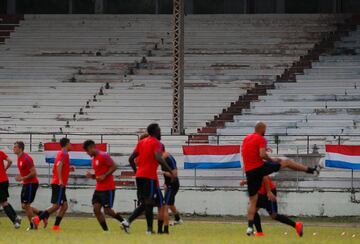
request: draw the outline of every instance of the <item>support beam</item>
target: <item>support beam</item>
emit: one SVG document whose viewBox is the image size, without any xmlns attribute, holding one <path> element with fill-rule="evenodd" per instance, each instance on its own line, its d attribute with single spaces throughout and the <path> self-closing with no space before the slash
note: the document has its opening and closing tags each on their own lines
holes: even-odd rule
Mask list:
<svg viewBox="0 0 360 244">
<path fill-rule="evenodd" d="M 7 14 L 11 15 L 16 14 L 16 0 L 7 0 Z"/>
<path fill-rule="evenodd" d="M 173 23 L 174 27 L 173 32 L 173 56 L 174 60 L 173 67 L 173 115 L 172 134 L 177 135 L 184 134 L 184 0 L 173 0 Z"/>
</svg>

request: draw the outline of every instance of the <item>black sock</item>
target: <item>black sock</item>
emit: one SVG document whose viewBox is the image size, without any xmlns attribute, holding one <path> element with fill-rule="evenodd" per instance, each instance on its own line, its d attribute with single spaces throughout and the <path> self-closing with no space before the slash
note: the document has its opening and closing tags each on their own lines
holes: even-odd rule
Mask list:
<svg viewBox="0 0 360 244">
<path fill-rule="evenodd" d="M 9 219 L 14 223 L 16 219 L 17 215 L 13 208 L 9 203 L 7 206 L 3 207 L 4 210 Z"/>
<path fill-rule="evenodd" d="M 306 173 L 311 174 L 313 174 L 315 172 L 316 168 L 310 167 L 309 166 L 306 172 Z"/>
<path fill-rule="evenodd" d="M 164 233 L 169 234 L 169 226 L 168 225 L 164 225 Z"/>
<path fill-rule="evenodd" d="M 254 216 L 254 224 L 257 232 L 262 232 L 261 219 L 259 214 L 257 212 Z"/>
<path fill-rule="evenodd" d="M 180 217 L 179 213 L 177 213 L 173 216 L 175 217 L 175 221 L 180 221 L 181 218 Z"/>
<path fill-rule="evenodd" d="M 34 229 L 34 226 L 32 222 L 30 222 L 30 229 Z"/>
<path fill-rule="evenodd" d="M 57 215 L 55 222 L 54 226 L 55 224 L 55 226 L 59 226 L 62 220 L 62 217 L 58 216 Z"/>
<path fill-rule="evenodd" d="M 295 228 L 295 222 L 288 218 L 287 216 L 278 214 L 275 219 L 280 222 L 291 226 L 294 228 Z"/>
<path fill-rule="evenodd" d="M 149 231 L 153 231 L 153 206 L 151 204 L 147 204 L 146 206 L 145 204 L 145 212 L 147 224 L 147 230 Z"/>
<path fill-rule="evenodd" d="M 39 215 L 40 220 L 46 219 L 50 218 L 48 217 L 50 216 L 48 211 L 44 211 L 40 214 L 42 215 Z"/>
<path fill-rule="evenodd" d="M 253 228 L 254 222 L 254 220 L 248 220 L 248 227 Z"/>
<path fill-rule="evenodd" d="M 106 221 L 102 222 L 100 224 L 102 228 L 104 231 L 108 231 L 108 227 Z"/>
<path fill-rule="evenodd" d="M 120 213 L 116 213 L 116 214 L 114 218 L 120 222 L 122 222 L 124 220 L 122 216 L 121 217 Z"/>
<path fill-rule="evenodd" d="M 142 214 L 145 210 L 145 206 L 144 204 L 140 204 L 134 211 L 130 217 L 129 216 L 128 222 L 131 223 Z"/>
<path fill-rule="evenodd" d="M 158 233 L 163 233 L 163 220 L 158 220 Z"/>
</svg>

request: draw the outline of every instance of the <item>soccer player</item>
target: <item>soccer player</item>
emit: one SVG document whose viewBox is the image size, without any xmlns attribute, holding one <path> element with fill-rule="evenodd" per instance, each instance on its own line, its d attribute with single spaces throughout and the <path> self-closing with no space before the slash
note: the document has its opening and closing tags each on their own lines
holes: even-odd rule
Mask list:
<svg viewBox="0 0 360 244">
<path fill-rule="evenodd" d="M 265 209 L 271 217 L 273 219 L 282 223 L 290 226 L 294 228 L 299 236 L 302 237 L 303 235 L 303 222 L 295 222 L 286 216 L 284 215 L 278 214 L 277 195 L 276 185 L 269 176 L 265 176 L 263 179 L 260 190 L 258 191 L 257 210 L 254 216 L 254 224 L 256 228 L 257 232 L 254 234 L 257 236 L 265 236 L 262 230 L 260 214 L 259 216 L 258 211 L 261 208 Z M 243 181 L 239 184 L 243 185 L 247 184 L 247 181 Z"/>
<path fill-rule="evenodd" d="M 278 171 L 282 168 L 289 168 L 296 171 L 300 171 L 312 174 L 319 175 L 321 168 L 320 164 L 315 167 L 309 167 L 295 162 L 289 159 L 271 158 L 267 153 L 267 142 L 264 137 L 266 130 L 266 124 L 262 122 L 257 122 L 255 128 L 255 132 L 246 136 L 243 141 L 242 146 L 242 156 L 244 163 L 244 168 L 246 175 L 249 198 L 248 215 L 248 227 L 246 232 L 249 236 L 254 234 L 253 224 L 254 226 L 254 216 L 256 212 L 256 206 L 258 198 L 258 192 L 262 183 L 263 177 Z"/>
<path fill-rule="evenodd" d="M 7 200 L 9 196 L 8 187 L 9 189 L 9 184 L 8 177 L 6 172 L 10 167 L 12 165 L 12 161 L 8 156 L 7 154 L 2 151 L 0 151 L 0 205 L 4 210 L 4 211 L 13 224 L 16 229 L 20 228 L 21 224 L 21 218 L 17 216 L 17 215 L 12 206 Z M 8 161 L 7 162 L 6 166 L 4 165 L 4 161 Z"/>
<path fill-rule="evenodd" d="M 39 211 L 31 206 L 35 198 L 39 183 L 35 166 L 32 158 L 28 154 L 24 152 L 25 145 L 22 141 L 18 141 L 14 143 L 13 151 L 17 156 L 17 164 L 20 174 L 15 177 L 16 182 L 22 182 L 21 200 L 22 208 L 25 212 L 29 220 L 30 224 L 29 231 L 35 228 L 31 220 L 37 214 L 39 214 Z"/>
<path fill-rule="evenodd" d="M 51 215 L 59 210 L 58 214 L 56 218 L 55 223 L 52 229 L 54 231 L 60 231 L 60 224 L 68 208 L 66 193 L 66 188 L 68 181 L 70 173 L 74 171 L 74 167 L 70 166 L 70 161 L 69 152 L 71 149 L 70 139 L 66 138 L 62 138 L 60 141 L 61 151 L 58 152 L 54 162 L 53 169 L 53 176 L 51 184 L 52 189 L 52 193 L 51 202 L 52 206 L 47 209 L 42 211 L 40 215 L 33 218 L 32 219 L 33 226 L 37 229 L 39 224 L 42 219 L 44 223 L 44 228 L 47 228 L 48 219 Z"/>
<path fill-rule="evenodd" d="M 113 174 L 117 168 L 116 164 L 108 154 L 97 149 L 95 142 L 91 140 L 88 140 L 83 143 L 83 147 L 87 154 L 92 157 L 92 167 L 94 171 L 94 175 L 90 172 L 86 172 L 86 177 L 96 180 L 96 188 L 92 200 L 93 210 L 96 217 L 104 232 L 109 230 L 106 222 L 105 217 L 101 210 L 104 209 L 105 214 L 121 222 L 125 221 L 124 220 L 121 215 L 113 210 L 113 206 L 115 195 L 115 183 Z"/>
<path fill-rule="evenodd" d="M 147 234 L 154 234 L 153 229 L 153 208 L 156 204 L 156 200 L 159 196 L 157 188 L 158 182 L 158 177 L 157 173 L 158 165 L 162 165 L 167 172 L 170 172 L 170 178 L 174 177 L 170 168 L 162 157 L 162 146 L 160 142 L 161 138 L 161 130 L 158 124 L 154 123 L 149 125 L 147 128 L 147 132 L 149 136 L 139 141 L 133 152 L 129 158 L 129 162 L 135 173 L 137 188 L 137 193 L 140 203 L 129 218 L 122 223 L 124 231 L 128 233 L 129 231 L 130 224 L 145 211 L 147 226 Z"/>
</svg>

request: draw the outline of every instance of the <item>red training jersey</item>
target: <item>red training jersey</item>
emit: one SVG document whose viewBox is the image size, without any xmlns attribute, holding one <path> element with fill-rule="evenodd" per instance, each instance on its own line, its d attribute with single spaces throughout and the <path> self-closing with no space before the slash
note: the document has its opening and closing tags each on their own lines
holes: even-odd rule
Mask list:
<svg viewBox="0 0 360 244">
<path fill-rule="evenodd" d="M 138 153 L 138 157 L 136 159 L 137 164 L 137 168 L 136 177 L 139 178 L 145 178 L 155 180 L 157 181 L 158 179 L 157 171 L 158 167 L 158 163 L 155 157 L 155 153 L 158 152 L 162 152 L 163 148 L 159 140 L 154 137 L 150 136 L 140 141 L 139 141 L 135 149 L 134 148 L 134 153 Z"/>
<path fill-rule="evenodd" d="M 244 168 L 245 172 L 255 169 L 263 165 L 264 163 L 263 159 L 260 156 L 260 152 L 258 151 L 262 148 L 266 149 L 267 145 L 267 143 L 266 139 L 262 136 L 256 133 L 254 133 L 246 136 L 243 141 L 242 146 L 242 157 L 244 164 Z"/>
<path fill-rule="evenodd" d="M 8 181 L 8 177 L 5 169 L 4 160 L 6 160 L 8 157 L 8 155 L 2 151 L 0 151 L 0 182 L 4 182 Z"/>
<path fill-rule="evenodd" d="M 267 194 L 266 188 L 265 186 L 265 182 L 263 179 L 261 187 L 258 192 L 260 194 Z M 271 190 L 272 190 L 276 189 L 276 185 L 275 184 L 269 176 L 268 180 L 269 178 L 269 185 Z"/>
<path fill-rule="evenodd" d="M 33 160 L 30 155 L 26 154 L 28 153 L 23 152 L 18 158 L 17 160 L 17 164 L 20 174 L 21 177 L 24 177 L 30 174 L 30 168 L 31 170 L 34 166 L 35 168 Z M 37 176 L 34 177 L 23 181 L 23 184 L 37 183 L 39 182 Z"/>
<path fill-rule="evenodd" d="M 104 175 L 109 169 L 113 162 L 112 158 L 106 153 L 101 151 L 98 151 L 97 155 L 92 159 L 92 166 L 95 172 L 95 176 L 97 177 L 101 175 Z M 115 183 L 113 175 L 111 174 L 106 177 L 103 181 L 97 181 L 96 184 L 96 190 L 99 191 L 103 191 L 114 190 L 115 188 Z"/>
<path fill-rule="evenodd" d="M 62 174 L 61 172 L 62 177 L 62 181 L 65 187 L 67 185 L 69 177 L 70 171 L 70 159 L 69 154 L 66 150 L 62 150 L 58 152 L 54 162 L 53 170 L 53 174 L 52 183 L 50 184 L 54 184 L 59 185 L 60 183 L 58 171 L 58 168 L 59 162 L 62 162 L 63 166 L 62 167 Z"/>
</svg>

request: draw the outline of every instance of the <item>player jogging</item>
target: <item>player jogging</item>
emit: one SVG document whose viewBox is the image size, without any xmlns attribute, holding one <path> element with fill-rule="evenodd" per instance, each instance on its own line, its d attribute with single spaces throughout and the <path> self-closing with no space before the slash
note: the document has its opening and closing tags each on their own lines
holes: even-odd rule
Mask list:
<svg viewBox="0 0 360 244">
<path fill-rule="evenodd" d="M 0 151 L 0 205 L 4 210 L 4 211 L 13 224 L 16 229 L 20 228 L 21 224 L 21 218 L 17 215 L 12 206 L 7 200 L 8 200 L 9 194 L 8 190 L 9 186 L 9 182 L 8 177 L 6 172 L 10 167 L 12 165 L 12 161 L 8 156 L 7 154 L 2 151 Z M 8 161 L 7 162 L 6 166 L 4 165 L 4 161 Z"/>
<path fill-rule="evenodd" d="M 44 223 L 44 228 L 46 228 L 49 216 L 59 210 L 58 214 L 56 218 L 55 223 L 52 229 L 54 231 L 60 231 L 60 224 L 68 208 L 66 193 L 66 188 L 68 181 L 70 172 L 74 171 L 74 168 L 70 166 L 70 161 L 69 152 L 71 149 L 70 139 L 66 138 L 62 138 L 60 141 L 61 151 L 58 152 L 54 162 L 53 169 L 53 176 L 51 184 L 52 192 L 51 202 L 52 206 L 44 211 L 38 216 L 34 217 L 32 220 L 33 226 L 37 229 L 39 224 L 42 219 Z"/>
<path fill-rule="evenodd" d="M 257 210 L 254 216 L 254 223 L 256 230 L 255 236 L 265 236 L 262 230 L 260 214 L 259 216 L 258 211 L 261 208 L 266 210 L 273 220 L 275 220 L 292 227 L 296 230 L 297 234 L 301 237 L 303 236 L 303 222 L 295 222 L 286 216 L 284 215 L 278 214 L 277 194 L 276 185 L 269 176 L 264 176 L 261 187 L 259 191 L 258 190 Z M 243 181 L 239 184 L 243 185 L 247 184 L 247 181 Z"/>
<path fill-rule="evenodd" d="M 86 172 L 86 177 L 96 180 L 96 188 L 92 200 L 93 210 L 96 217 L 104 232 L 109 230 L 106 222 L 105 217 L 101 210 L 104 209 L 105 214 L 121 222 L 124 220 L 121 215 L 113 210 L 113 206 L 115 195 L 115 183 L 113 174 L 117 168 L 116 164 L 108 154 L 97 149 L 95 142 L 91 140 L 88 140 L 83 143 L 83 147 L 87 154 L 92 157 L 92 167 L 94 171 L 94 175 L 90 172 Z"/>
<path fill-rule="evenodd" d="M 313 167 L 309 167 L 295 162 L 289 159 L 271 158 L 267 153 L 267 142 L 264 137 L 266 130 L 266 124 L 262 122 L 257 122 L 255 128 L 255 132 L 246 136 L 243 141 L 242 146 L 242 156 L 244 163 L 244 168 L 246 175 L 249 198 L 248 215 L 248 227 L 246 232 L 249 236 L 254 234 L 253 224 L 254 226 L 254 216 L 256 212 L 256 206 L 258 198 L 258 192 L 261 186 L 263 179 L 263 177 L 278 171 L 282 168 L 289 168 L 296 171 L 300 171 L 312 174 L 319 175 L 321 169 L 320 165 Z"/>
<path fill-rule="evenodd" d="M 162 147 L 160 142 L 161 138 L 161 130 L 158 124 L 149 124 L 147 128 L 147 132 L 149 136 L 139 141 L 133 152 L 129 158 L 129 162 L 135 173 L 137 188 L 137 193 L 140 204 L 134 211 L 127 221 L 123 221 L 123 228 L 128 234 L 129 230 L 130 224 L 145 211 L 147 226 L 147 234 L 153 234 L 153 208 L 156 203 L 156 199 L 159 197 L 157 188 L 158 181 L 157 170 L 159 164 L 163 166 L 166 171 L 171 172 L 171 169 L 162 157 Z M 169 176 L 173 177 L 172 172 Z"/>
<path fill-rule="evenodd" d="M 25 212 L 29 220 L 30 224 L 29 231 L 35 228 L 31 220 L 36 214 L 39 214 L 39 211 L 31 206 L 35 198 L 39 183 L 35 166 L 32 158 L 28 154 L 24 152 L 25 146 L 22 141 L 18 141 L 14 143 L 13 151 L 17 156 L 17 164 L 20 174 L 15 177 L 16 182 L 22 182 L 23 186 L 21 192 L 21 202 L 22 208 Z"/>
</svg>

